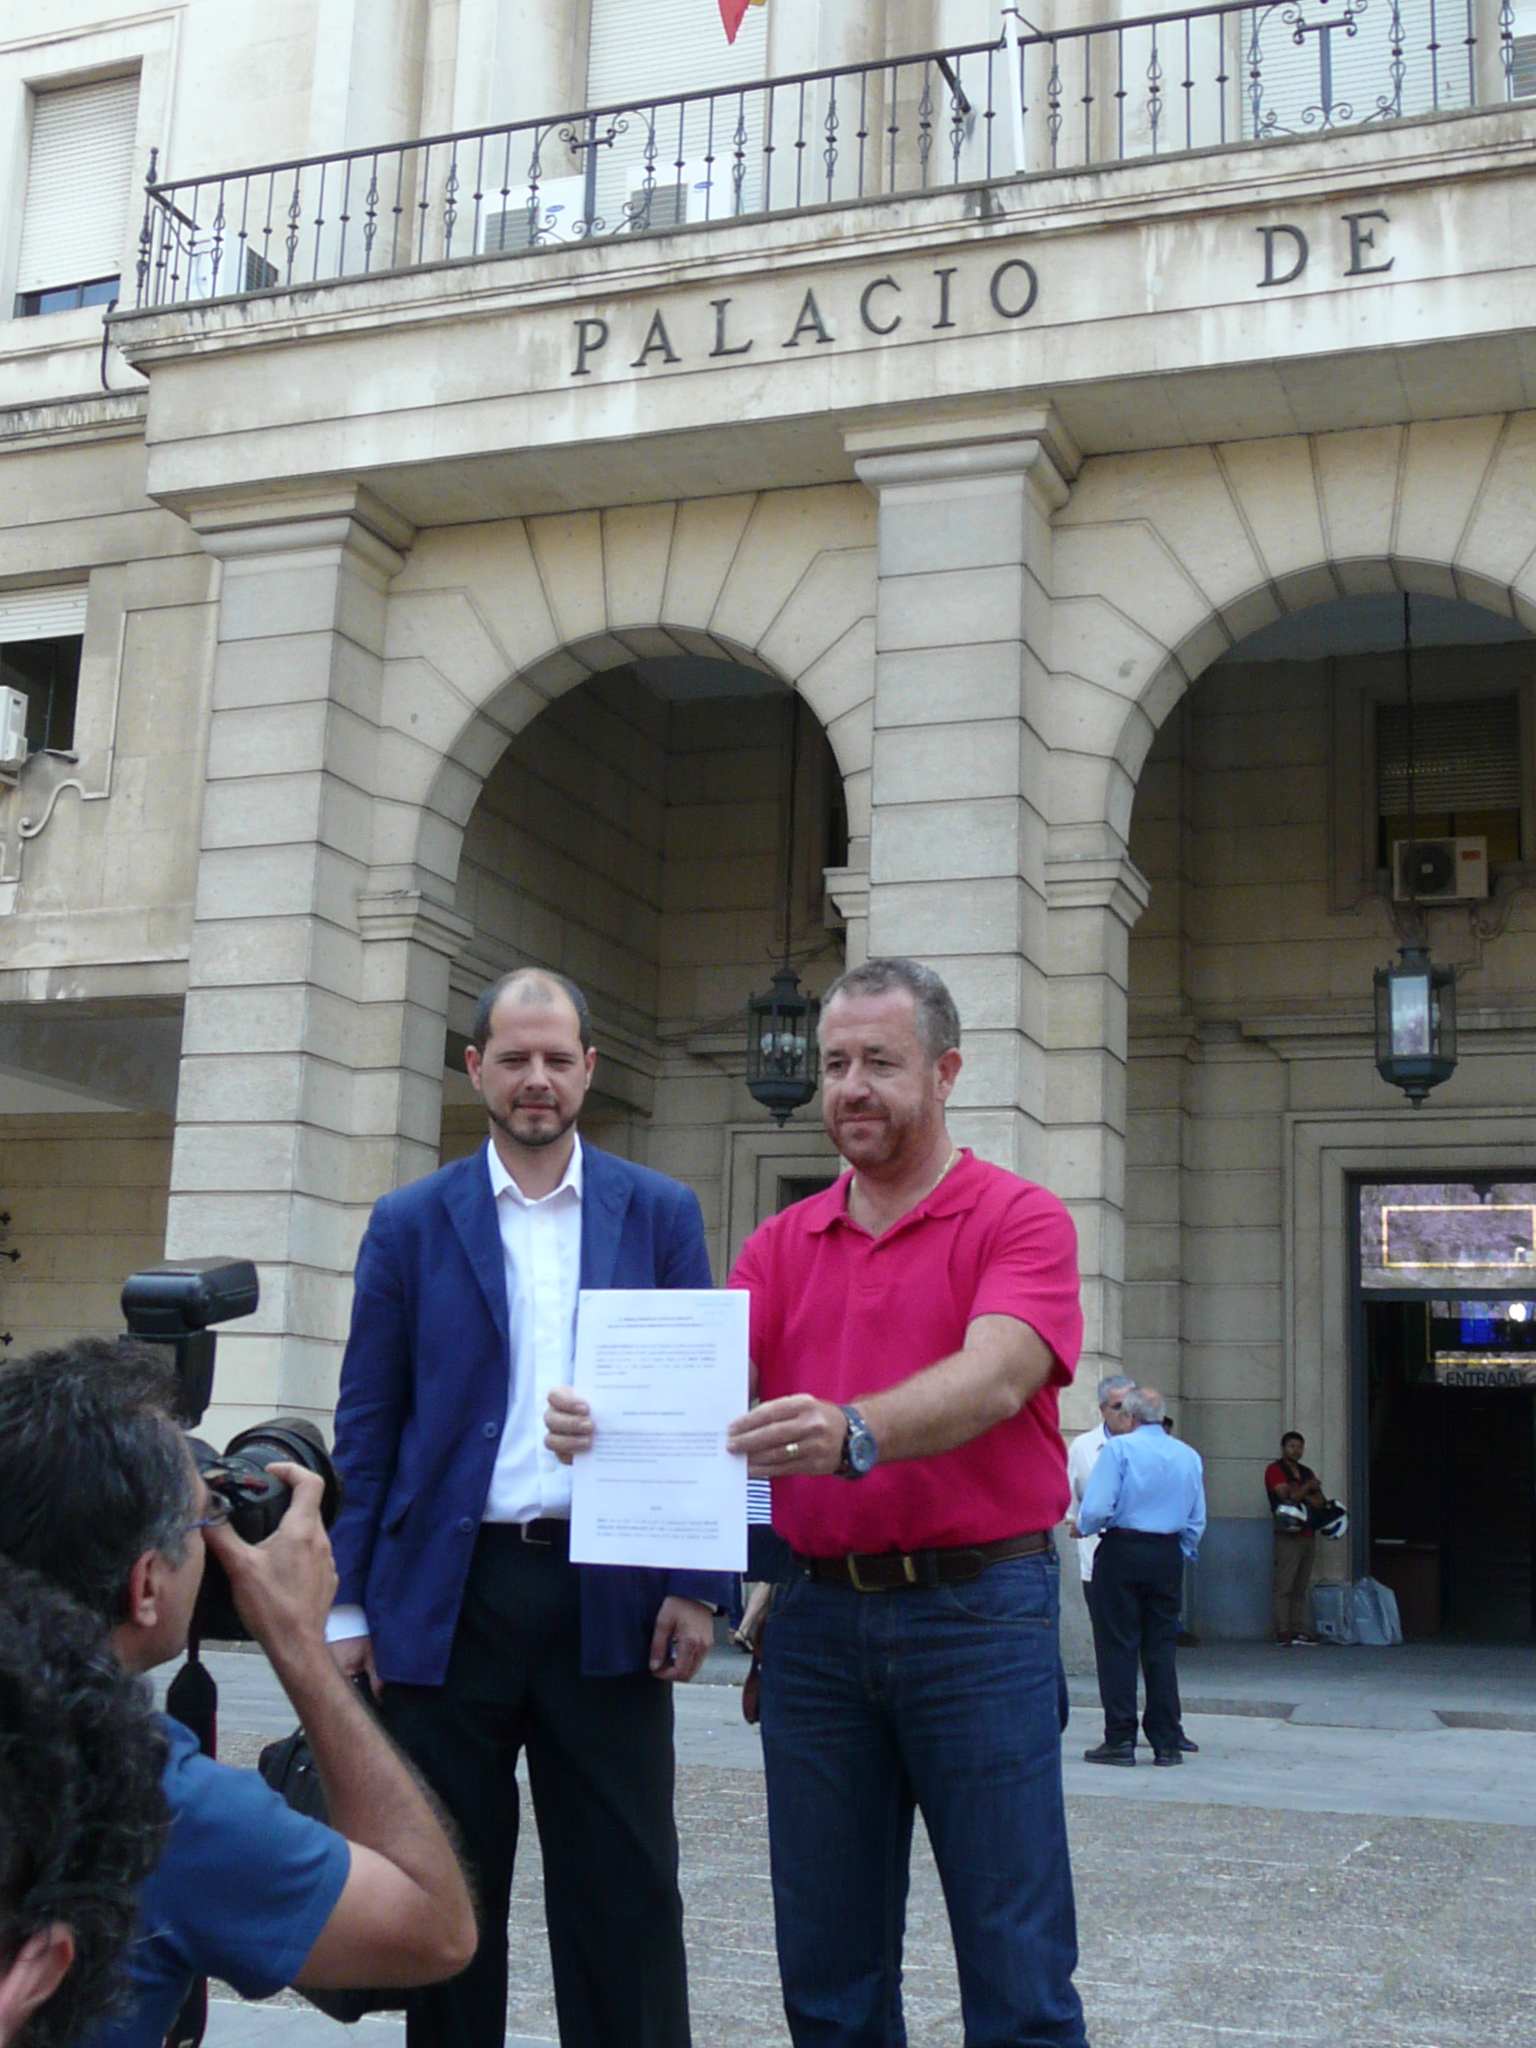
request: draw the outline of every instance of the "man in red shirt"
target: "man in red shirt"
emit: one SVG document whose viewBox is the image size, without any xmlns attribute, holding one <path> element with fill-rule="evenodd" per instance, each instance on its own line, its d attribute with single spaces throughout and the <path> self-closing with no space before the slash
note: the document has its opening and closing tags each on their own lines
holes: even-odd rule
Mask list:
<svg viewBox="0 0 1536 2048">
<path fill-rule="evenodd" d="M 1059 1757 L 1067 1702 L 1058 1647 L 1058 1567 L 1050 1534 L 1070 1499 L 1056 1403 L 1075 1366 L 1083 1335 L 1073 1225 L 1056 1197 L 952 1144 L 944 1113 L 961 1065 L 956 1008 L 939 976 L 909 960 L 872 960 L 835 983 L 822 1010 L 824 1123 L 853 1172 L 763 1225 L 746 1244 L 729 1283 L 752 1293 L 752 1347 L 760 1404 L 732 1426 L 732 1446 L 773 1482 L 774 1525 L 795 1556 L 775 1595 L 764 1639 L 761 1711 L 779 1957 L 788 2019 L 796 2048 L 864 2048 L 901 2040 L 900 1961 L 913 1813 L 920 1806 L 945 1887 L 968 2041 L 1086 2048 Z"/>
<path fill-rule="evenodd" d="M 1318 1639 L 1309 1632 L 1311 1586 L 1315 1564 L 1316 1538 L 1312 1518 L 1275 1520 L 1273 1597 L 1276 1639 L 1281 1646 L 1311 1645 Z M 1281 1505 L 1320 1509 L 1329 1505 L 1314 1472 L 1300 1461 L 1306 1444 L 1300 1433 L 1292 1431 L 1281 1437 L 1280 1458 L 1265 1468 L 1264 1483 L 1272 1512 Z"/>
</svg>

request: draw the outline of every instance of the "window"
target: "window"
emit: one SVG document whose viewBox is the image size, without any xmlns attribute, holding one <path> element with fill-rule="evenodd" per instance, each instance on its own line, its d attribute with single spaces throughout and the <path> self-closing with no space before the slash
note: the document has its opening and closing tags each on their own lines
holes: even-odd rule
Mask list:
<svg viewBox="0 0 1536 2048">
<path fill-rule="evenodd" d="M 62 590 L 27 591 L 0 596 L 0 685 L 23 693 L 28 703 L 26 734 L 29 751 L 68 751 L 73 743 L 86 596 L 83 585 Z"/>
<path fill-rule="evenodd" d="M 671 108 L 658 124 L 647 161 L 648 126 L 634 117 L 608 142 L 600 129 L 595 146 L 576 154 L 592 156 L 593 211 L 610 232 L 629 226 L 640 232 L 706 219 L 724 219 L 760 206 L 763 105 L 757 95 Z M 592 0 L 586 102 L 591 107 L 648 102 L 751 85 L 766 75 L 767 40 L 764 8 L 749 7 L 734 44 L 727 43 L 718 9 L 706 0 L 658 0 L 647 10 L 645 34 L 637 34 L 631 0 Z"/>
<path fill-rule="evenodd" d="M 14 315 L 23 318 L 106 302 L 118 297 L 131 191 L 138 96 L 137 77 L 121 77 L 34 93 L 31 144 L 17 270 Z"/>
<path fill-rule="evenodd" d="M 1416 837 L 1420 840 L 1478 834 L 1487 839 L 1489 863 L 1520 861 L 1521 766 L 1518 698 L 1511 695 L 1415 704 L 1413 795 Z M 1388 866 L 1392 842 L 1408 839 L 1408 731 L 1406 706 L 1397 703 L 1377 705 L 1377 771 L 1378 865 Z"/>
</svg>

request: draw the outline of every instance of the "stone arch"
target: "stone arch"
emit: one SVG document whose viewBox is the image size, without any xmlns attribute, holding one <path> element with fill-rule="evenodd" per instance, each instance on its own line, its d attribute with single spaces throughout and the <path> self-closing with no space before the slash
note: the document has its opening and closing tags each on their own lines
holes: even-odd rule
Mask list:
<svg viewBox="0 0 1536 2048">
<path fill-rule="evenodd" d="M 1219 654 L 1280 615 L 1337 598 L 1399 590 L 1462 598 L 1536 628 L 1536 412 L 1174 450 L 1089 460 L 1055 523 L 1051 668 L 1073 688 L 1053 694 L 1059 710 L 1046 712 L 1052 755 L 1051 821 L 1066 836 L 1106 831 L 1124 848 L 1137 780 L 1156 731 L 1191 684 Z"/>
<path fill-rule="evenodd" d="M 805 698 L 827 732 L 844 784 L 853 841 L 867 839 L 874 675 L 874 504 L 862 486 L 834 485 L 435 529 L 421 536 L 390 591 L 381 725 L 380 824 L 376 836 L 375 887 L 416 889 L 450 902 L 463 831 L 484 780 L 511 740 L 551 701 L 596 673 L 642 658 L 689 654 L 728 659 L 777 675 Z"/>
</svg>

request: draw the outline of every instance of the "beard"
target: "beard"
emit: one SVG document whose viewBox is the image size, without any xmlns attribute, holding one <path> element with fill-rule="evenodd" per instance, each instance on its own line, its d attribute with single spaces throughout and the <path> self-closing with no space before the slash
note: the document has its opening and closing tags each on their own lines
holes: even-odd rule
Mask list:
<svg viewBox="0 0 1536 2048">
<path fill-rule="evenodd" d="M 541 1102 L 527 1105 L 514 1104 L 506 1112 L 499 1112 L 486 1105 L 488 1117 L 514 1144 L 529 1150 L 544 1149 L 558 1142 L 572 1129 L 578 1118 L 579 1108 L 563 1114 L 558 1104 Z M 526 1112 L 532 1109 L 554 1112 L 552 1121 L 529 1123 Z"/>
</svg>

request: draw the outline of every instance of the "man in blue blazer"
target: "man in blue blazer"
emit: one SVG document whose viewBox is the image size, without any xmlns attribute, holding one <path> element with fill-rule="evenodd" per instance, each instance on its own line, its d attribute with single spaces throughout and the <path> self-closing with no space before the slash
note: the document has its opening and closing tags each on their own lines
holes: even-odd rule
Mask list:
<svg viewBox="0 0 1536 2048">
<path fill-rule="evenodd" d="M 543 1441 L 549 1393 L 570 1383 L 578 1288 L 709 1287 L 711 1280 L 698 1201 L 687 1187 L 581 1144 L 575 1125 L 596 1065 L 586 1001 L 571 982 L 542 970 L 517 970 L 482 996 L 465 1064 L 490 1118 L 488 1146 L 377 1203 L 361 1247 L 336 1420 L 336 1456 L 346 1491 L 332 1538 L 340 1582 L 329 1634 L 343 1669 L 369 1672 L 388 1724 L 455 1818 L 478 1883 L 483 1923 L 478 1957 L 463 1975 L 408 2002 L 408 2048 L 501 2048 L 505 2033 L 508 1905 L 518 1827 L 517 1757 L 525 1751 L 543 1855 L 548 1931 L 562 2041 L 581 2048 L 688 2048 L 689 2027 L 673 1801 L 672 1682 L 693 1677 L 731 1587 L 721 1575 L 575 1566 L 569 1560 L 570 1473 Z"/>
</svg>

